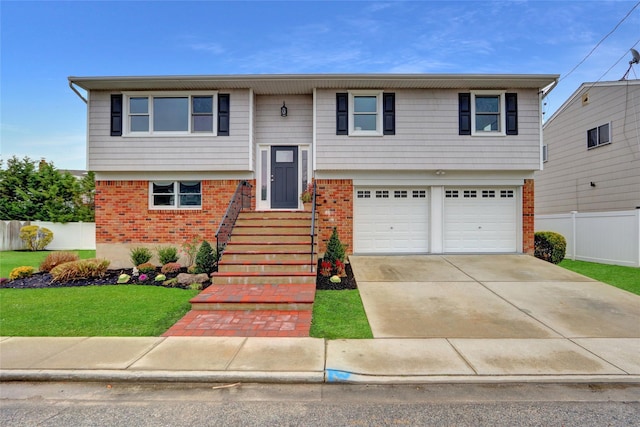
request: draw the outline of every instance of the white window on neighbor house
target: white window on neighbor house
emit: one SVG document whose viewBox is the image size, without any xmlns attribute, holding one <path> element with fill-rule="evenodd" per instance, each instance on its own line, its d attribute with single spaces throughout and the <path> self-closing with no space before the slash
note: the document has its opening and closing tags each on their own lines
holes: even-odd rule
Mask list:
<svg viewBox="0 0 640 427">
<path fill-rule="evenodd" d="M 543 162 L 547 162 L 548 160 L 548 145 L 544 144 L 542 148 L 542 154 Z"/>
<path fill-rule="evenodd" d="M 505 135 L 504 92 L 471 91 L 471 103 L 472 135 Z"/>
<path fill-rule="evenodd" d="M 587 148 L 590 149 L 597 147 L 601 145 L 609 144 L 611 141 L 610 127 L 610 123 L 606 123 L 606 124 L 587 130 Z"/>
<path fill-rule="evenodd" d="M 150 208 L 155 209 L 200 209 L 202 205 L 201 181 L 156 181 L 150 183 Z"/>
<path fill-rule="evenodd" d="M 205 94 L 179 95 L 147 95 L 133 94 L 125 95 L 126 99 L 124 104 L 127 121 L 125 133 L 131 135 L 172 134 L 214 133 L 214 117 L 215 93 L 207 93 Z"/>
<path fill-rule="evenodd" d="M 373 92 L 369 91 L 354 91 L 349 93 L 349 108 L 350 116 L 349 120 L 350 126 L 350 135 L 366 135 L 375 136 L 382 135 L 382 91 Z"/>
</svg>

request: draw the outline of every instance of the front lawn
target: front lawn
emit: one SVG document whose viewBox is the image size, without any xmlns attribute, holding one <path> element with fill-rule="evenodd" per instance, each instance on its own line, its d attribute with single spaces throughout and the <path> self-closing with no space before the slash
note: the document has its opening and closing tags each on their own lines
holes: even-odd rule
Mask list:
<svg viewBox="0 0 640 427">
<path fill-rule="evenodd" d="M 358 339 L 373 338 L 373 337 L 358 290 L 317 290 L 313 310 L 313 318 L 310 333 L 311 337 L 330 339 Z"/>
<path fill-rule="evenodd" d="M 30 266 L 34 267 L 35 271 L 38 271 L 40 265 L 44 260 L 52 251 L 48 251 L 4 251 L 0 252 L 0 277 L 8 278 L 9 274 L 13 268 L 21 266 Z M 81 259 L 95 258 L 95 250 L 71 250 L 67 252 L 76 252 Z"/>
<path fill-rule="evenodd" d="M 137 285 L 117 285 L 113 286 L 99 286 L 35 289 L 0 289 L 0 336 L 160 336 L 190 310 L 189 299 L 197 295 L 199 291 Z"/>
<path fill-rule="evenodd" d="M 594 279 L 628 291 L 640 296 L 640 268 L 629 267 L 580 261 L 574 261 L 566 259 L 559 263 L 558 265 L 564 268 Z"/>
</svg>

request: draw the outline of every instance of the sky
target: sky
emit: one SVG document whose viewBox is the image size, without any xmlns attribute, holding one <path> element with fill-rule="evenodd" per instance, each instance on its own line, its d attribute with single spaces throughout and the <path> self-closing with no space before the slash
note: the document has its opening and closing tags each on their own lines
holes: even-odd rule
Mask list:
<svg viewBox="0 0 640 427">
<path fill-rule="evenodd" d="M 544 110 L 546 119 L 584 82 L 619 80 L 629 68 L 630 48 L 640 49 L 640 8 L 637 1 L 260 1 L 22 1 L 0 0 L 0 154 L 4 163 L 13 156 L 49 160 L 59 169 L 86 169 L 86 104 L 68 87 L 68 76 L 210 75 L 231 74 L 380 73 L 489 74 L 560 74 L 560 84 L 546 97 Z M 640 65 L 633 65 L 629 79 L 640 78 Z M 598 43 L 618 26 L 598 47 Z"/>
</svg>

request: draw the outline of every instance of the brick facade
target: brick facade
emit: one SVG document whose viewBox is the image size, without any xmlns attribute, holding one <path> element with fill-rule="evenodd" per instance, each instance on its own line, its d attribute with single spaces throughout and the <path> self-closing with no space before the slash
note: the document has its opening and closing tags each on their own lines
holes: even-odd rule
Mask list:
<svg viewBox="0 0 640 427">
<path fill-rule="evenodd" d="M 198 235 L 211 242 L 215 241 L 215 234 L 220 222 L 237 187 L 239 180 L 217 180 L 213 181 L 202 181 L 202 209 L 194 210 L 159 210 L 149 209 L 149 181 L 96 181 L 95 209 L 96 244 L 117 244 L 138 243 L 169 244 L 180 245 L 190 237 Z M 255 208 L 255 201 L 252 197 L 252 204 Z"/>
<path fill-rule="evenodd" d="M 522 232 L 523 240 L 523 253 L 534 254 L 534 179 L 526 179 L 522 191 L 522 218 L 523 228 Z"/>
<path fill-rule="evenodd" d="M 317 190 L 316 209 L 318 213 L 318 228 L 319 252 L 323 254 L 326 249 L 326 245 L 332 233 L 334 227 L 337 227 L 338 234 L 342 243 L 347 245 L 346 252 L 350 254 L 353 252 L 353 181 L 349 179 L 324 180 L 320 179 L 316 180 Z"/>
</svg>

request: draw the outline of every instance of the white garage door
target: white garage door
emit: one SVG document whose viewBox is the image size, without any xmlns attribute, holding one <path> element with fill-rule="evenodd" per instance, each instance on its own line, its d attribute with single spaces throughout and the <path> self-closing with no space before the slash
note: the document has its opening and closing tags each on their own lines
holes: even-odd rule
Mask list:
<svg viewBox="0 0 640 427">
<path fill-rule="evenodd" d="M 369 188 L 356 190 L 356 194 L 354 206 L 354 252 L 359 253 L 424 253 L 428 251 L 428 191 L 423 188 Z"/>
<path fill-rule="evenodd" d="M 446 188 L 445 192 L 444 211 L 444 252 L 516 252 L 517 240 L 517 214 L 516 191 L 512 188 Z"/>
</svg>

